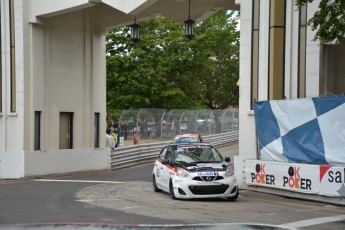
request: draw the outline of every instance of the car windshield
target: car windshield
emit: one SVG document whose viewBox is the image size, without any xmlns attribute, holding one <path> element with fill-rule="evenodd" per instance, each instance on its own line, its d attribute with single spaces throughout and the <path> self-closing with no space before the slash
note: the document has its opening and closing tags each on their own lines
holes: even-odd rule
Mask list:
<svg viewBox="0 0 345 230">
<path fill-rule="evenodd" d="M 199 142 L 198 138 L 195 136 L 183 136 L 181 137 L 176 137 L 173 142 L 176 143 L 186 143 L 195 142 Z"/>
<path fill-rule="evenodd" d="M 223 159 L 221 155 L 214 147 L 207 145 L 180 145 L 176 147 L 175 154 L 174 154 L 176 163 L 204 163 L 221 162 Z"/>
</svg>

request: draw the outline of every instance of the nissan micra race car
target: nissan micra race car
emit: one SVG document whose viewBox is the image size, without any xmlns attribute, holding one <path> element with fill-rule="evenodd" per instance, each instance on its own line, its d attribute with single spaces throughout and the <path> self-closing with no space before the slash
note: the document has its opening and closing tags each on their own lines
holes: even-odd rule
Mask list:
<svg viewBox="0 0 345 230">
<path fill-rule="evenodd" d="M 233 168 L 229 163 L 230 157 L 223 158 L 216 148 L 209 144 L 205 143 L 181 143 L 179 144 L 171 144 L 163 148 L 155 162 L 152 175 L 153 179 L 153 188 L 155 192 L 163 191 L 169 193 L 172 199 L 210 198 L 226 198 L 229 200 L 233 200 L 237 199 L 239 194 L 238 187 Z"/>
<path fill-rule="evenodd" d="M 178 134 L 173 138 L 172 143 L 181 143 L 198 142 L 203 142 L 203 139 L 200 134 L 196 133 L 186 133 L 182 134 Z"/>
</svg>

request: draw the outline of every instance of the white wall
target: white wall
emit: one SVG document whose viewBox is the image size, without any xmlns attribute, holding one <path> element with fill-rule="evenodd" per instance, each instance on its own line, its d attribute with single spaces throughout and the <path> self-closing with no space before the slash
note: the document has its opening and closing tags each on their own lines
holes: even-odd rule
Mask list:
<svg viewBox="0 0 345 230">
<path fill-rule="evenodd" d="M 28 152 L 14 151 L 4 153 L 0 153 L 0 157 L 1 161 L 0 166 L 0 178 L 13 179 L 17 179 L 29 176 L 45 175 L 59 173 L 67 173 L 91 170 L 110 170 L 110 150 L 106 149 L 74 149 L 72 150 L 56 150 Z"/>
<path fill-rule="evenodd" d="M 24 163 L 25 161 L 24 156 L 24 152 L 20 151 L 8 151 L 6 152 L 0 152 L 0 178 L 4 178 L 8 179 L 15 178 L 15 179 L 24 177 Z"/>
<path fill-rule="evenodd" d="M 61 16 L 54 17 L 46 21 L 46 25 L 32 25 L 32 31 L 33 37 L 32 41 L 33 53 L 33 89 L 33 96 L 34 100 L 32 114 L 36 111 L 42 111 L 42 150 L 59 149 L 59 126 L 60 112 L 70 112 L 74 113 L 73 142 L 73 148 L 93 148 L 93 117 L 96 112 L 101 114 L 101 124 L 105 117 L 105 104 L 106 98 L 105 90 L 106 80 L 105 57 L 105 35 L 101 34 L 95 34 L 92 21 L 92 9 L 74 12 Z M 106 144 L 101 139 L 101 148 Z M 100 133 L 105 133 L 103 126 Z M 33 138 L 29 141 L 33 144 Z"/>
<path fill-rule="evenodd" d="M 110 150 L 104 149 L 74 149 L 72 150 L 51 150 L 44 152 L 25 152 L 25 176 L 30 176 L 51 174 L 60 173 L 66 173 L 82 171 L 95 170 L 110 170 Z"/>
<path fill-rule="evenodd" d="M 16 74 L 16 113 L 11 113 L 11 93 L 10 86 L 11 88 L 10 49 L 10 42 L 9 23 L 5 23 L 9 21 L 9 1 L 1 0 L 1 38 L 2 36 L 1 42 L 2 50 L 1 48 L 2 66 L 2 112 L 0 115 L 0 153 L 7 150 L 16 151 L 20 151 L 23 147 L 23 133 L 22 135 L 24 120 L 24 67 L 23 42 L 21 39 L 23 35 L 23 24 L 22 22 L 23 18 L 21 1 L 14 1 L 14 7 L 18 15 L 16 15 L 16 20 L 18 19 L 17 25 L 15 30 L 16 38 L 15 36 L 16 52 L 15 56 Z"/>
<path fill-rule="evenodd" d="M 319 88 L 320 80 L 320 46 L 319 42 L 313 41 L 312 41 L 316 32 L 312 31 L 310 27 L 308 27 L 307 32 L 307 36 L 306 59 L 306 97 L 315 97 L 319 96 L 319 92 L 320 86 Z M 318 10 L 319 1 L 312 1 L 314 2 L 308 4 L 307 16 L 308 20 L 312 17 L 315 11 Z"/>
<path fill-rule="evenodd" d="M 240 33 L 241 38 L 240 55 L 241 58 L 240 63 L 240 84 L 239 88 L 240 92 L 239 113 L 239 119 L 240 123 L 239 130 L 240 139 L 239 142 L 239 146 L 240 156 L 245 157 L 254 158 L 256 157 L 254 145 L 255 141 L 255 133 L 253 129 L 254 122 L 254 118 L 252 115 L 250 98 L 251 98 L 250 90 L 251 86 L 251 44 L 251 12 L 252 6 L 251 1 L 245 1 L 241 0 L 241 29 Z M 251 129 L 253 131 L 248 131 Z"/>
<path fill-rule="evenodd" d="M 241 38 L 240 53 L 240 83 L 239 90 L 240 94 L 239 109 L 239 156 L 235 156 L 234 162 L 235 168 L 235 172 L 240 188 L 244 185 L 244 177 L 242 171 L 244 171 L 244 159 L 256 159 L 255 144 L 255 133 L 253 129 L 254 125 L 254 118 L 250 109 L 250 103 L 251 94 L 250 96 L 251 72 L 251 12 L 252 6 L 251 1 L 241 0 L 241 27 L 240 34 Z"/>
<path fill-rule="evenodd" d="M 3 22 L 8 20 L 8 10 L 4 6 L 8 7 L 8 1 L 1 0 L 2 5 L 2 48 L 3 92 L 3 112 L 0 116 L 0 178 L 19 178 L 27 176 L 51 173 L 61 173 L 86 170 L 96 170 L 110 168 L 105 148 L 105 130 L 106 110 L 106 60 L 105 33 L 99 33 L 99 29 L 94 28 L 94 13 L 92 8 L 77 11 L 40 20 L 40 24 L 29 24 L 29 17 L 30 13 L 22 10 L 27 8 L 29 1 L 15 1 L 16 71 L 17 108 L 15 113 L 10 113 L 10 62 L 9 27 Z M 73 129 L 73 150 L 59 150 L 59 132 L 60 112 L 74 112 Z M 34 151 L 34 111 L 41 111 L 41 151 Z M 100 148 L 94 149 L 94 113 L 100 113 Z"/>
</svg>

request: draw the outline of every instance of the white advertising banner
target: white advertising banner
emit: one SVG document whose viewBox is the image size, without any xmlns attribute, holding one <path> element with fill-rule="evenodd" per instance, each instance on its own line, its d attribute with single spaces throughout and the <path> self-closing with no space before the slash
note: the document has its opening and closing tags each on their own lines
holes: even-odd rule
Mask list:
<svg viewBox="0 0 345 230">
<path fill-rule="evenodd" d="M 345 197 L 345 169 L 344 167 L 328 166 L 320 166 L 320 195 L 334 196 L 337 197 Z"/>
<path fill-rule="evenodd" d="M 288 163 L 254 160 L 246 160 L 245 166 L 246 185 L 251 185 L 269 187 L 279 189 L 288 190 L 296 192 L 323 195 L 335 197 L 345 197 L 345 168 L 326 165 L 316 165 Z"/>
</svg>

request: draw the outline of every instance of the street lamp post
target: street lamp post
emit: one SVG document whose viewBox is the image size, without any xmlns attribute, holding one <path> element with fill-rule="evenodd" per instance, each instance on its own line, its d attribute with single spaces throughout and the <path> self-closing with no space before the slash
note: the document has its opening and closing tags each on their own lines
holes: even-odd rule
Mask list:
<svg viewBox="0 0 345 230">
<path fill-rule="evenodd" d="M 189 1 L 189 5 L 188 20 L 184 21 L 185 25 L 185 37 L 189 39 L 189 40 L 193 39 L 195 35 L 194 33 L 194 29 L 195 21 L 193 21 L 190 17 L 190 0 Z"/>
<path fill-rule="evenodd" d="M 139 40 L 140 40 L 140 28 L 139 24 L 136 23 L 136 17 L 134 20 L 134 24 L 130 25 L 130 40 L 134 41 L 135 42 Z"/>
</svg>

